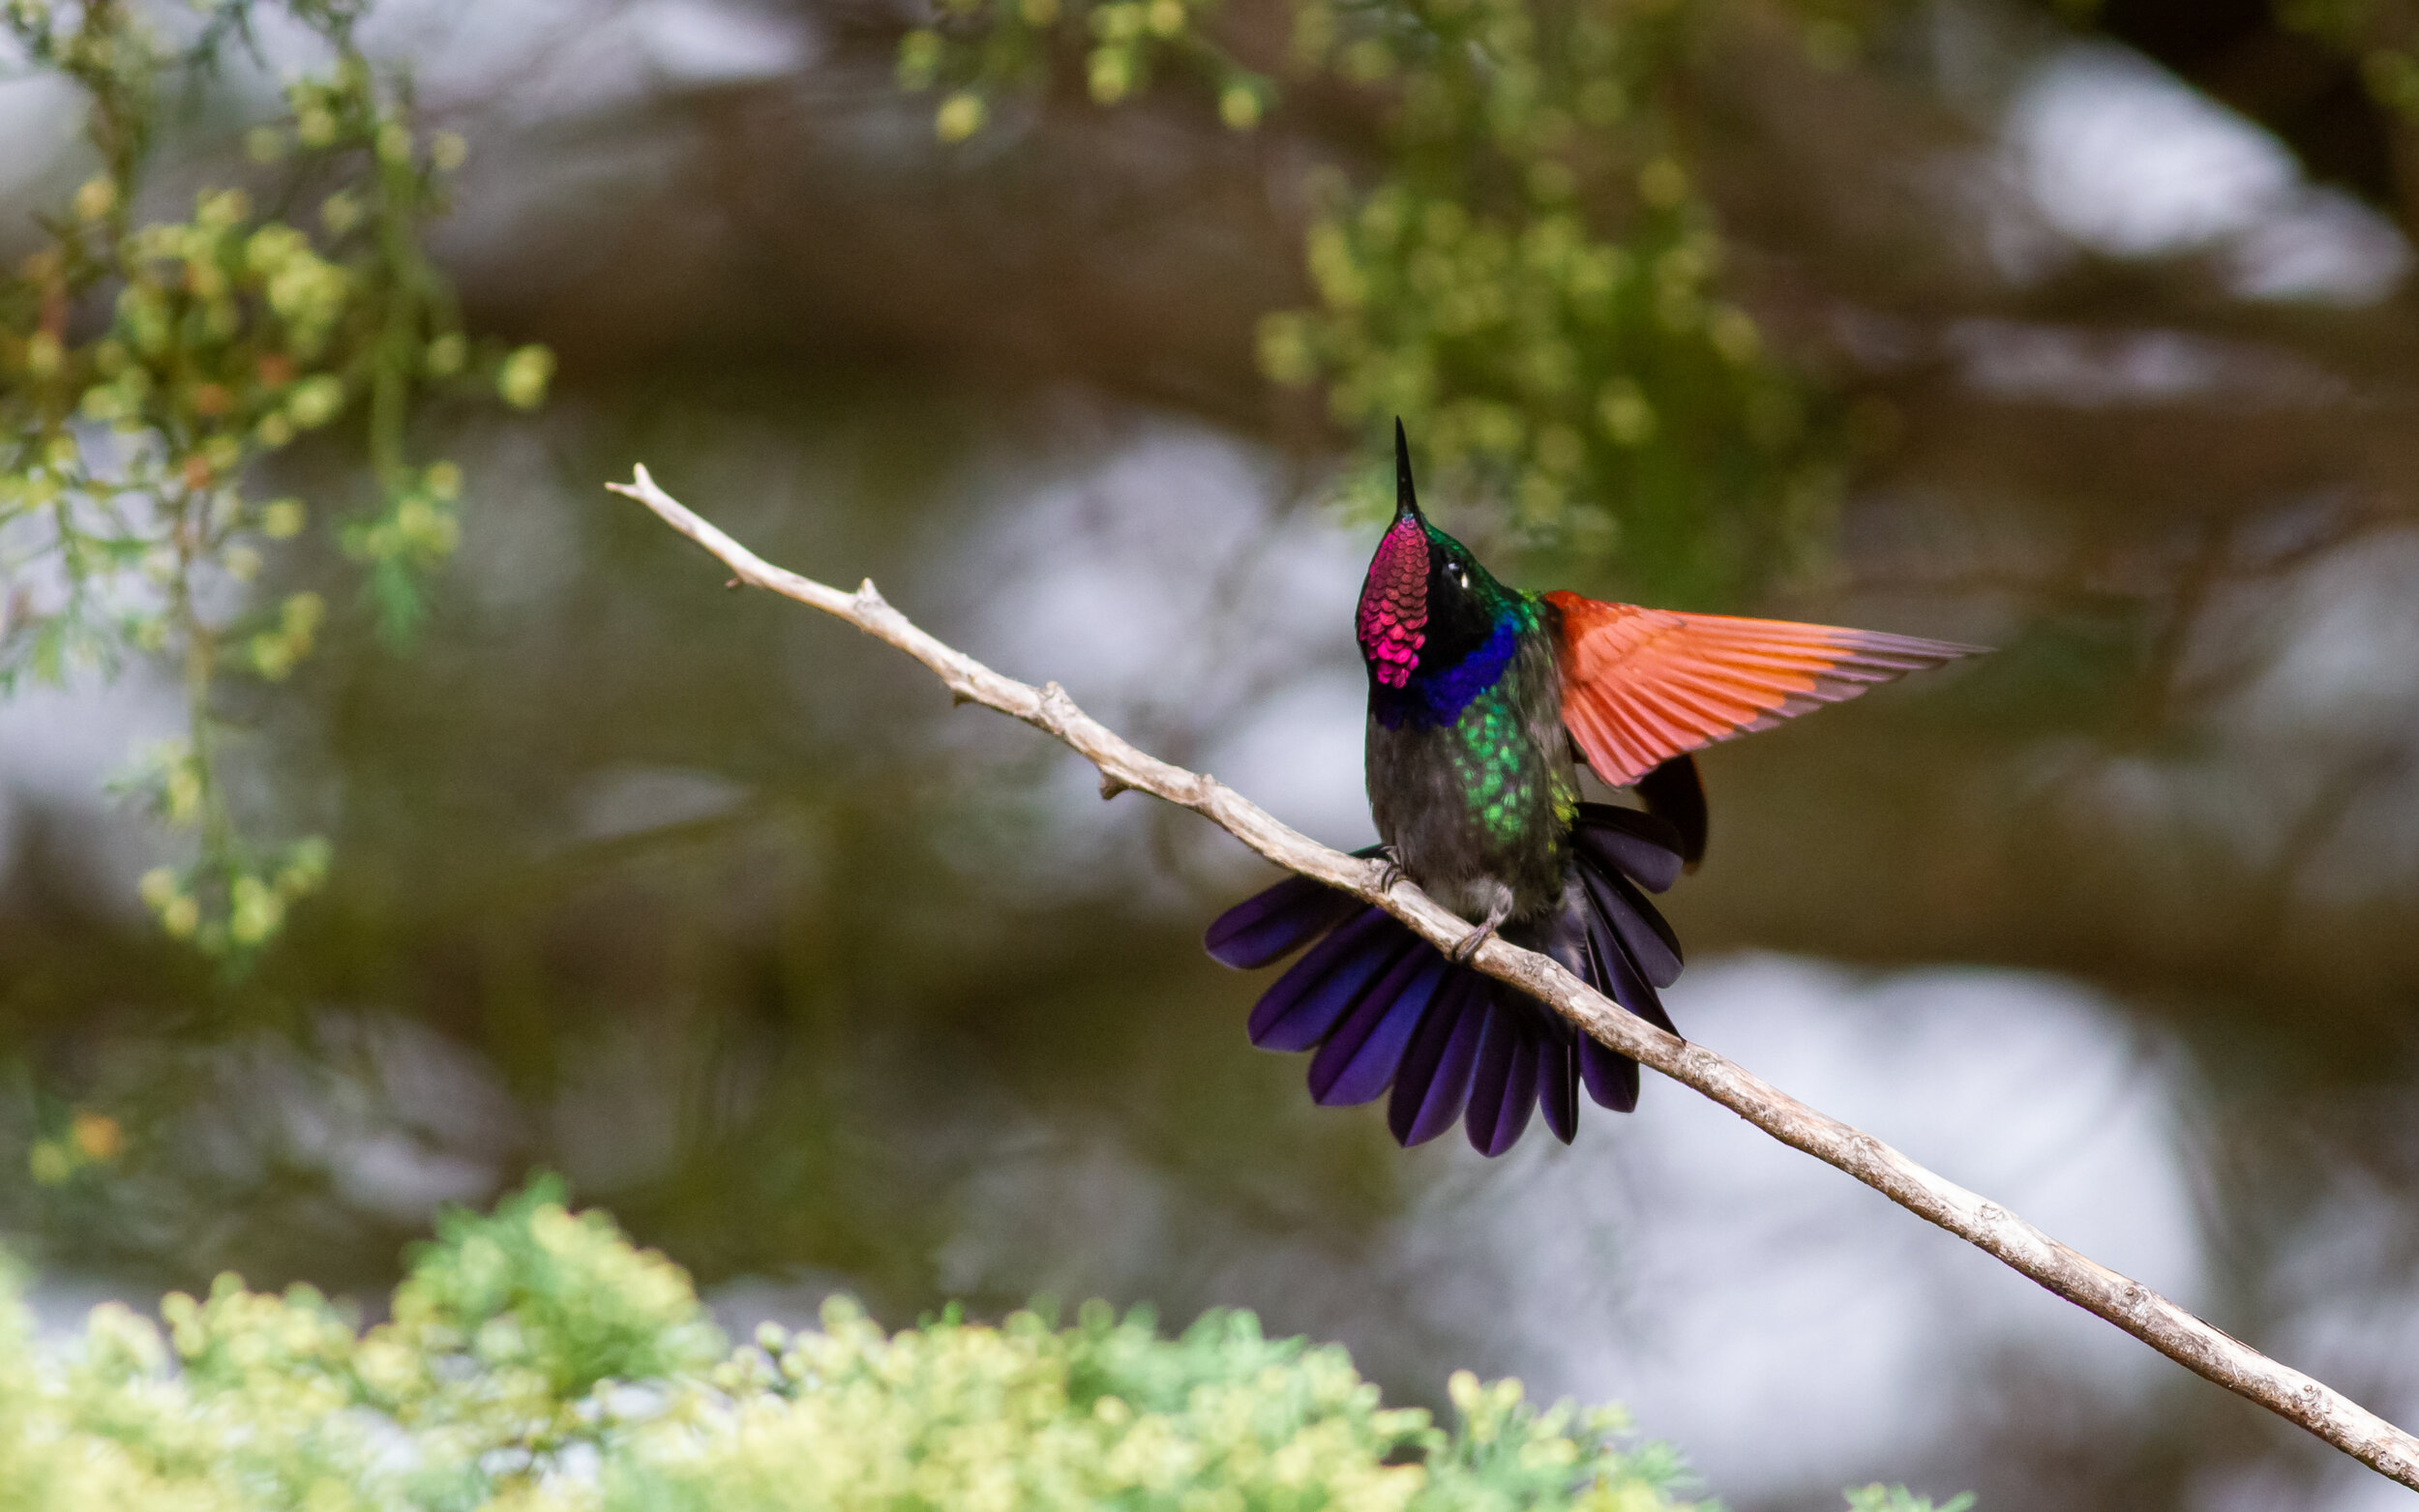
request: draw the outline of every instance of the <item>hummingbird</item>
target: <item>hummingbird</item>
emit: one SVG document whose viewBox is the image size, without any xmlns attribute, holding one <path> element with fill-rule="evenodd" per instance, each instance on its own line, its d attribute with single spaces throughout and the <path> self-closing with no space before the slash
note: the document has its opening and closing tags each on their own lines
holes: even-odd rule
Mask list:
<svg viewBox="0 0 2419 1512">
<path fill-rule="evenodd" d="M 1368 683 L 1364 781 L 1381 845 L 1362 850 L 1478 928 L 1448 955 L 1382 910 L 1307 877 L 1289 877 L 1226 911 L 1206 932 L 1210 956 L 1233 968 L 1258 968 L 1310 947 L 1259 999 L 1247 1023 L 1252 1044 L 1276 1052 L 1311 1052 L 1309 1092 L 1321 1106 L 1351 1106 L 1389 1097 L 1389 1130 L 1406 1148 L 1438 1137 L 1459 1120 L 1474 1147 L 1492 1158 L 1512 1148 L 1538 1110 L 1561 1141 L 1574 1139 L 1582 1085 L 1599 1107 L 1628 1112 L 1639 1095 L 1638 1064 L 1584 1035 L 1551 1008 L 1467 964 L 1490 935 L 1546 954 L 1635 1015 L 1677 1034 L 1658 996 L 1684 965 L 1678 938 L 1651 901 L 1704 856 L 1708 811 L 1692 753 L 1983 648 L 1855 629 L 1670 610 L 1508 587 L 1420 511 L 1401 421 L 1394 426 L 1397 506 L 1365 576 L 1356 619 Z M 1631 788 L 1641 808 L 1584 800 L 1578 780 L 1583 767 L 1609 788 Z"/>
</svg>

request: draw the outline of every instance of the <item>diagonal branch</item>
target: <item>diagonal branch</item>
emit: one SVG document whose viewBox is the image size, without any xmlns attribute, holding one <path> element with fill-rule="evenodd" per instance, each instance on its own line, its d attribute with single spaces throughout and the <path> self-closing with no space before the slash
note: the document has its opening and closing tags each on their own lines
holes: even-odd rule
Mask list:
<svg viewBox="0 0 2419 1512">
<path fill-rule="evenodd" d="M 1698 1091 L 1780 1141 L 1846 1172 L 1902 1206 L 1984 1250 L 2046 1289 L 2109 1321 L 2189 1369 L 2291 1421 L 2396 1481 L 2419 1490 L 2419 1440 L 2321 1382 L 2260 1353 L 2141 1285 L 2063 1245 L 2008 1210 L 1941 1177 L 1880 1141 L 1801 1103 L 1713 1052 L 1667 1033 L 1620 1008 L 1549 959 L 1493 938 L 1479 948 L 1472 964 L 1552 1006 L 1599 1042 Z M 1278 865 L 1321 880 L 1386 909 L 1441 949 L 1460 942 L 1473 929 L 1405 880 L 1381 893 L 1382 864 L 1332 850 L 1301 835 L 1219 782 L 1150 756 L 1082 711 L 1054 681 L 1037 688 L 1000 674 L 921 630 L 884 601 L 869 579 L 851 594 L 767 564 L 663 491 L 642 465 L 631 484 L 607 487 L 638 500 L 730 567 L 734 584 L 764 588 L 833 614 L 913 657 L 938 674 L 958 701 L 979 703 L 1023 721 L 1068 744 L 1099 769 L 1104 798 L 1131 787 L 1197 812 Z"/>
</svg>

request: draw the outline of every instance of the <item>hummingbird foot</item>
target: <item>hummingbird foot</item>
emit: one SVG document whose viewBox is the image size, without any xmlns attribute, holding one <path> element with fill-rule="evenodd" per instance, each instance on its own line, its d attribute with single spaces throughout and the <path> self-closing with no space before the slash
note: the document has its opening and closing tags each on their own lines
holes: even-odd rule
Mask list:
<svg viewBox="0 0 2419 1512">
<path fill-rule="evenodd" d="M 1387 892 L 1405 875 L 1404 869 L 1393 847 L 1389 845 L 1381 848 L 1380 854 L 1384 864 L 1377 884 L 1377 891 L 1382 894 Z"/>
<path fill-rule="evenodd" d="M 1498 929 L 1509 915 L 1510 902 L 1508 896 L 1496 904 L 1476 931 L 1454 945 L 1448 952 L 1448 959 L 1455 964 L 1466 966 L 1485 941 L 1496 936 Z"/>
</svg>

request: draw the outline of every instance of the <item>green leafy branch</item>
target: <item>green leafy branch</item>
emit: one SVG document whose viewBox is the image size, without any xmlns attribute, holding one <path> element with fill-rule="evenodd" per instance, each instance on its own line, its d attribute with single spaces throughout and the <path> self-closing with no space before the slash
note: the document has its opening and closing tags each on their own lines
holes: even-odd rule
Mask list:
<svg viewBox="0 0 2419 1512">
<path fill-rule="evenodd" d="M 311 525 L 312 506 L 297 496 L 262 496 L 271 460 L 311 431 L 358 430 L 375 486 L 373 503 L 336 511 L 338 544 L 365 571 L 368 602 L 389 641 L 405 640 L 423 612 L 425 576 L 457 547 L 462 476 L 453 462 L 413 458 L 407 429 L 414 404 L 430 394 L 493 392 L 523 409 L 541 402 L 552 363 L 543 348 L 475 349 L 421 240 L 467 149 L 459 135 L 415 133 L 409 80 L 376 72 L 355 43 L 356 6 L 295 0 L 286 9 L 324 44 L 326 69 L 286 85 L 281 116 L 245 138 L 256 187 L 204 188 L 187 220 L 135 223 L 168 81 L 209 74 L 228 38 L 249 36 L 250 12 L 229 0 L 182 46 L 166 41 L 165 22 L 122 0 L 9 0 L 0 20 L 32 63 L 72 80 L 86 100 L 86 134 L 101 166 L 44 225 L 49 243 L 0 279 L 0 695 L 83 673 L 115 674 L 130 655 L 162 658 L 181 671 L 188 733 L 145 752 L 117 785 L 191 842 L 187 858 L 145 875 L 141 894 L 168 932 L 214 955 L 247 954 L 277 934 L 291 904 L 319 885 L 330 852 L 319 836 L 269 843 L 249 838 L 226 798 L 226 754 L 242 732 L 223 708 L 227 677 L 282 683 L 313 653 L 330 611 L 320 592 L 262 593 L 271 557 L 289 552 Z M 315 205 L 314 226 L 254 208 L 260 202 Z"/>
<path fill-rule="evenodd" d="M 724 1342 L 678 1265 L 631 1244 L 604 1214 L 570 1212 L 558 1184 L 543 1179 L 487 1215 L 454 1212 L 416 1255 L 383 1322 L 366 1331 L 311 1286 L 260 1294 L 223 1275 L 204 1296 L 168 1295 L 158 1325 L 118 1302 L 94 1309 L 77 1348 L 56 1354 L 40 1345 L 14 1288 L 0 1289 L 0 1499 L 24 1512 L 134 1506 L 491 1509 L 494 1512 L 852 1512 L 904 1507 L 1355 1509 L 1389 1512 L 1687 1512 L 1685 1465 L 1667 1445 L 1634 1440 L 1622 1409 L 1532 1405 L 1518 1380 L 1450 1379 L 1451 1428 L 1419 1408 L 1389 1408 L 1340 1349 L 1267 1338 L 1250 1313 L 1212 1311 L 1171 1339 L 1148 1313 L 1088 1303 L 1062 1327 L 1046 1302 L 986 1326 L 950 1310 L 917 1327 L 889 1333 L 844 1296 L 823 1303 L 820 1328 L 795 1332 L 768 1323 L 735 1350 Z M 1929 1502 L 1871 1487 L 1849 1501 L 1872 1512 L 1932 1512 Z"/>
<path fill-rule="evenodd" d="M 947 0 L 901 44 L 898 74 L 906 88 L 944 90 L 934 123 L 945 141 L 982 130 L 995 93 L 1037 88 L 1077 56 L 1093 102 L 1116 105 L 1168 73 L 1206 81 L 1228 127 L 1254 131 L 1278 104 L 1275 74 L 1299 92 L 1339 94 L 1376 121 L 1377 164 L 1319 170 L 1303 252 L 1316 306 L 1269 313 L 1257 331 L 1260 369 L 1283 387 L 1322 386 L 1333 420 L 1361 430 L 1406 416 L 1444 491 L 1494 501 L 1511 540 L 1578 563 L 1579 573 L 1699 605 L 1735 600 L 1810 557 L 1828 527 L 1842 470 L 1837 406 L 1773 349 L 1755 318 L 1723 291 L 1724 243 L 1693 169 L 1685 74 L 1739 9 L 1717 0 L 1294 0 L 1282 54 L 1250 67 L 1210 5 L 1165 0 Z M 1806 3 L 1787 11 L 1814 60 L 1835 66 L 1854 55 L 1864 18 L 1861 8 Z M 1345 490 L 1364 511 L 1383 511 L 1387 480 L 1370 473 Z"/>
</svg>

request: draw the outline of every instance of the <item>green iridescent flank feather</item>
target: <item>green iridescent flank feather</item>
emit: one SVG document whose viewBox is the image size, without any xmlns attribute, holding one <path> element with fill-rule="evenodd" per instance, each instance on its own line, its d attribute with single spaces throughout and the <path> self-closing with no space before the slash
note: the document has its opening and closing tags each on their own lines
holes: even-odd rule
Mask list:
<svg viewBox="0 0 2419 1512">
<path fill-rule="evenodd" d="M 1505 675 L 1467 705 L 1449 733 L 1448 756 L 1458 788 L 1465 796 L 1471 817 L 1498 846 L 1509 846 L 1544 829 L 1548 845 L 1557 849 L 1577 810 L 1578 792 L 1563 772 L 1535 761 L 1525 709 L 1529 691 L 1516 669 L 1508 668 Z M 1523 638 L 1538 633 L 1541 615 L 1539 601 L 1527 593 L 1506 593 L 1496 606 L 1502 618 Z"/>
<path fill-rule="evenodd" d="M 1515 842 L 1527 832 L 1531 821 L 1531 783 L 1522 773 L 1521 724 L 1500 685 L 1472 702 L 1455 726 L 1451 761 L 1472 814 L 1498 844 Z"/>
</svg>

